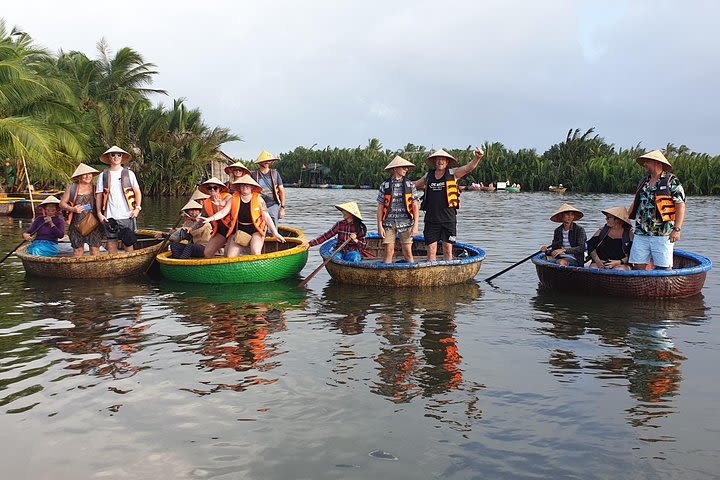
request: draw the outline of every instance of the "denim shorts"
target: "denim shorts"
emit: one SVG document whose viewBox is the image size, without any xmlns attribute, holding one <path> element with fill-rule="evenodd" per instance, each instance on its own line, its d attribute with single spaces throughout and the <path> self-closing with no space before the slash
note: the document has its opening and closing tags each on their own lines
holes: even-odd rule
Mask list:
<svg viewBox="0 0 720 480">
<path fill-rule="evenodd" d="M 629 258 L 629 263 L 634 264 L 648 264 L 652 260 L 655 267 L 673 268 L 673 244 L 669 240 L 669 236 L 656 236 L 635 234 Z"/>
</svg>

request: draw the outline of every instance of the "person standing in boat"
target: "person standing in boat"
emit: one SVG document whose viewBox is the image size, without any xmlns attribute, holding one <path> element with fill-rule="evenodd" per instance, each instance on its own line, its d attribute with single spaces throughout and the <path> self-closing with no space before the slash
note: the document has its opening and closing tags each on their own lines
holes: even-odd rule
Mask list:
<svg viewBox="0 0 720 480">
<path fill-rule="evenodd" d="M 279 173 L 276 169 L 271 168 L 272 163 L 280 159 L 265 150 L 263 150 L 255 162 L 258 166 L 258 170 L 252 172 L 251 177 L 262 187 L 262 198 L 267 206 L 267 210 L 277 227 L 279 219 L 285 218 L 285 213 L 286 197 L 282 179 Z"/>
<path fill-rule="evenodd" d="M 600 211 L 605 215 L 606 225 L 599 229 L 587 242 L 588 253 L 592 260 L 591 268 L 623 270 L 630 270 L 629 261 L 629 254 L 634 236 L 626 207 L 620 206 Z"/>
<path fill-rule="evenodd" d="M 337 234 L 335 249 L 340 248 L 342 244 L 349 240 L 341 249 L 336 258 L 346 262 L 355 263 L 361 262 L 363 257 L 373 257 L 372 253 L 366 250 L 367 244 L 365 237 L 367 229 L 363 221 L 361 212 L 356 202 L 348 202 L 334 206 L 343 214 L 343 219 L 335 223 L 332 228 L 308 243 L 310 247 L 322 244 Z"/>
<path fill-rule="evenodd" d="M 666 270 L 673 268 L 673 246 L 681 237 L 681 229 L 685 219 L 686 208 L 685 203 L 685 193 L 680 181 L 672 172 L 672 165 L 660 150 L 654 150 L 638 157 L 636 161 L 645 169 L 646 174 L 638 185 L 634 199 L 629 208 L 629 217 L 635 220 L 635 238 L 630 254 L 629 262 L 638 270 L 644 270 L 651 261 L 655 268 Z"/>
<path fill-rule="evenodd" d="M 416 188 L 426 190 L 419 209 L 425 211 L 423 235 L 427 246 L 428 261 L 436 261 L 438 240 L 443 242 L 443 258 L 450 261 L 453 257 L 452 252 L 457 233 L 457 211 L 459 207 L 459 192 L 457 181 L 475 169 L 484 155 L 484 151 L 478 147 L 474 152 L 474 158 L 466 165 L 458 168 L 458 162 L 452 155 L 441 149 L 433 153 L 426 159 L 426 163 L 431 169 L 428 174 L 415 182 Z"/>
<path fill-rule="evenodd" d="M 557 223 L 561 223 L 561 225 L 555 229 L 551 247 L 543 246 L 539 249 L 547 254 L 547 260 L 564 266 L 584 266 L 584 261 L 586 238 L 586 233 L 583 227 L 575 223 L 583 217 L 583 213 L 569 204 L 563 204 L 550 218 L 550 220 Z"/>
<path fill-rule="evenodd" d="M 220 180 L 215 177 L 213 177 L 199 185 L 198 190 L 207 197 L 202 199 L 203 210 L 202 215 L 204 218 L 211 217 L 221 211 L 230 203 L 232 196 L 227 186 Z M 231 218 L 223 216 L 211 223 L 212 228 L 211 237 L 204 249 L 204 254 L 206 258 L 212 258 L 216 252 L 225 246 L 229 238 L 234 232 L 230 232 L 231 226 Z M 199 195 L 194 194 L 193 197 L 199 197 Z"/>
<path fill-rule="evenodd" d="M 261 255 L 268 229 L 278 241 L 284 243 L 285 239 L 279 233 L 268 212 L 261 195 L 262 187 L 249 176 L 245 175 L 232 183 L 235 190 L 230 201 L 226 203 L 222 210 L 205 219 L 206 223 L 230 217 L 229 229 L 226 237 L 225 254 L 228 258 L 239 256 L 243 247 L 248 248 L 251 255 Z M 206 257 L 208 258 L 213 255 L 208 255 L 206 247 Z"/>
<path fill-rule="evenodd" d="M 392 263 L 393 259 L 396 237 L 400 242 L 404 260 L 410 263 L 414 262 L 412 251 L 413 237 L 417 235 L 419 220 L 418 196 L 415 184 L 406 177 L 409 169 L 416 166 L 412 163 L 399 156 L 397 156 L 385 167 L 385 171 L 390 171 L 392 175 L 380 185 L 377 200 L 377 225 L 379 234 L 385 247 L 384 263 Z"/>
<path fill-rule="evenodd" d="M 84 256 L 84 245 L 88 243 L 90 255 L 99 255 L 104 229 L 98 227 L 83 236 L 78 229 L 78 225 L 88 215 L 94 215 L 95 195 L 94 177 L 100 174 L 99 171 L 81 162 L 71 176 L 72 183 L 66 189 L 60 201 L 60 208 L 68 212 L 68 234 L 75 258 Z"/>
<path fill-rule="evenodd" d="M 27 254 L 39 256 L 50 256 L 54 257 L 58 255 L 58 240 L 64 236 L 66 223 L 62 215 L 59 215 L 60 210 L 59 208 L 60 200 L 53 196 L 49 196 L 38 205 L 43 215 L 37 216 L 27 231 L 23 233 L 24 240 L 30 241 L 34 233 L 35 239 L 27 248 Z"/>
<path fill-rule="evenodd" d="M 118 253 L 118 241 L 124 228 L 134 233 L 137 229 L 136 220 L 141 211 L 142 195 L 135 173 L 126 166 L 132 157 L 129 153 L 117 146 L 112 146 L 100 156 L 100 160 L 110 166 L 100 176 L 96 186 L 96 210 L 98 218 L 105 227 L 105 235 L 107 239 L 107 249 L 110 254 Z M 124 243 L 125 252 L 133 252 L 133 246 Z M 117 223 L 117 229 L 113 222 L 108 221 L 113 218 Z"/>
</svg>

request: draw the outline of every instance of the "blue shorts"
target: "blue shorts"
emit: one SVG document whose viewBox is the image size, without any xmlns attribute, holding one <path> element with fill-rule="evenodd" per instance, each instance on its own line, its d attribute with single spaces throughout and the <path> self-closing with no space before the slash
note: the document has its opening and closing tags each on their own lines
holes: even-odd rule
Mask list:
<svg viewBox="0 0 720 480">
<path fill-rule="evenodd" d="M 648 264 L 652 260 L 655 267 L 673 268 L 673 244 L 669 240 L 669 236 L 656 236 L 636 234 L 631 249 L 629 260 L 629 264 Z"/>
<path fill-rule="evenodd" d="M 360 252 L 356 251 L 350 251 L 343 253 L 339 253 L 335 256 L 340 260 L 352 263 L 359 263 L 362 258 Z"/>
</svg>

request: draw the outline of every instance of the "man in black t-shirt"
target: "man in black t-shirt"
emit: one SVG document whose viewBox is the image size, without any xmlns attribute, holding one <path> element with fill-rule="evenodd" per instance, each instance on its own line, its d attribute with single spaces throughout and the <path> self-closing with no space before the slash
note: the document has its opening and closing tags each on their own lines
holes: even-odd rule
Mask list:
<svg viewBox="0 0 720 480">
<path fill-rule="evenodd" d="M 423 235 L 427 246 L 428 261 L 435 261 L 437 253 L 437 241 L 443 241 L 443 259 L 448 260 L 453 259 L 452 250 L 456 235 L 456 217 L 459 206 L 459 188 L 456 182 L 476 168 L 484 154 L 483 149 L 477 148 L 474 152 L 474 158 L 466 165 L 457 168 L 458 162 L 452 155 L 441 149 L 431 154 L 425 161 L 431 169 L 427 175 L 416 181 L 416 188 L 426 190 L 420 209 L 425 211 Z"/>
</svg>

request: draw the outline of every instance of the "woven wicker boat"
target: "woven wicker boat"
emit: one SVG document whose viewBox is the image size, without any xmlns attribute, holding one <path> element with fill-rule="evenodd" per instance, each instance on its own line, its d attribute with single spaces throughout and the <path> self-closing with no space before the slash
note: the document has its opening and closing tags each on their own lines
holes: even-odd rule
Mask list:
<svg viewBox="0 0 720 480">
<path fill-rule="evenodd" d="M 174 281 L 211 284 L 215 284 L 271 282 L 295 276 L 301 271 L 307 262 L 308 254 L 308 247 L 304 242 L 304 236 L 303 231 L 280 225 L 279 231 L 286 239 L 287 243 L 281 243 L 273 238 L 266 239 L 263 248 L 263 253 L 259 255 L 248 255 L 231 258 L 219 257 L 208 259 L 193 259 L 183 260 L 170 257 L 171 252 L 162 252 L 157 258 L 162 274 L 167 278 Z"/>
<path fill-rule="evenodd" d="M 64 256 L 48 257 L 30 255 L 26 253 L 27 246 L 20 247 L 16 252 L 17 256 L 21 259 L 27 274 L 45 277 L 76 279 L 101 278 L 111 278 L 135 276 L 144 274 L 152 262 L 160 246 L 161 239 L 153 238 L 155 232 L 141 229 L 138 233 L 138 239 L 142 248 L 137 248 L 131 253 L 88 255 L 81 257 Z"/>
<path fill-rule="evenodd" d="M 551 186 L 549 188 L 549 192 L 556 193 L 565 193 L 567 189 L 567 187 Z"/>
<path fill-rule="evenodd" d="M 544 287 L 558 291 L 571 291 L 584 293 L 638 298 L 655 297 L 669 298 L 674 297 L 686 297 L 698 294 L 704 285 L 707 271 L 711 269 L 712 263 L 707 257 L 676 249 L 674 253 L 674 264 L 672 270 L 643 270 L 623 271 L 560 266 L 545 260 L 545 254 L 539 254 L 531 259 L 535 265 L 540 282 Z"/>
<path fill-rule="evenodd" d="M 425 261 L 427 253 L 423 237 L 414 237 L 412 250 L 416 263 L 396 263 L 388 264 L 379 262 L 375 259 L 354 263 L 347 262 L 334 258 L 326 264 L 326 268 L 331 277 L 339 282 L 362 285 L 374 285 L 391 287 L 409 287 L 463 284 L 476 276 L 485 257 L 485 253 L 481 248 L 455 242 L 453 252 L 454 260 Z M 384 256 L 384 247 L 377 233 L 368 235 L 368 249 L 377 256 Z M 320 250 L 321 257 L 327 259 L 332 253 L 337 239 L 333 239 L 323 244 Z M 440 241 L 437 249 L 441 257 L 442 246 Z"/>
</svg>

